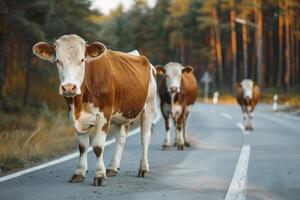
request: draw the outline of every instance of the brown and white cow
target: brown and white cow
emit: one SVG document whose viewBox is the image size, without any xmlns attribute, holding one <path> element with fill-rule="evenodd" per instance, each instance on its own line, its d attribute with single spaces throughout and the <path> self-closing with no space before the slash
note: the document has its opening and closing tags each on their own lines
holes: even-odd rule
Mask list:
<svg viewBox="0 0 300 200">
<path fill-rule="evenodd" d="M 174 123 L 176 127 L 176 135 L 175 144 L 178 150 L 183 150 L 185 146 L 189 148 L 190 144 L 187 139 L 186 126 L 186 121 L 190 110 L 196 99 L 198 87 L 197 86 L 197 82 L 193 72 L 193 68 L 189 66 L 185 67 L 178 63 L 171 62 L 164 66 L 157 65 L 156 68 L 158 74 L 163 75 L 159 86 L 160 106 L 165 122 L 166 136 L 163 145 L 163 149 L 168 149 L 171 145 L 171 140 L 170 131 L 173 119 Z"/>
<path fill-rule="evenodd" d="M 97 159 L 96 164 L 96 175 L 94 179 L 93 185 L 98 186 L 104 185 L 107 181 L 107 176 L 113 176 L 117 174 L 119 167 L 127 132 L 127 125 L 139 118 L 141 119 L 141 140 L 143 153 L 140 164 L 139 174 L 140 178 L 146 176 L 149 171 L 148 154 L 148 148 L 151 136 L 151 126 L 156 110 L 156 90 L 155 69 L 150 67 L 150 63 L 146 57 L 114 51 L 108 50 L 104 44 L 97 42 L 88 45 L 83 39 L 76 35 L 64 35 L 55 41 L 53 45 L 43 42 L 39 42 L 33 46 L 33 52 L 40 58 L 57 64 L 60 80 L 59 93 L 66 98 L 70 108 L 78 138 L 80 156 L 77 169 L 69 182 L 81 182 L 86 178 L 87 164 L 87 156 L 89 144 L 89 138 L 88 133 L 91 128 L 95 127 L 96 133 L 92 141 L 92 146 Z M 107 172 L 104 163 L 103 156 L 106 138 L 111 131 L 112 125 L 119 130 L 116 136 L 116 145 L 114 154 Z"/>
<path fill-rule="evenodd" d="M 241 82 L 237 84 L 237 100 L 239 104 L 241 107 L 244 117 L 244 122 L 245 130 L 253 130 L 252 121 L 253 116 L 253 112 L 260 98 L 260 89 L 258 84 L 253 81 L 249 79 L 245 79 Z"/>
</svg>

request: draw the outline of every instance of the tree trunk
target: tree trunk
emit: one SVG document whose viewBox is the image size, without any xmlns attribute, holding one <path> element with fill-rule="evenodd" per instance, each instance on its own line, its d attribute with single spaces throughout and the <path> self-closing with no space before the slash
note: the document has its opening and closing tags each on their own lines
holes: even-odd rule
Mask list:
<svg viewBox="0 0 300 200">
<path fill-rule="evenodd" d="M 30 89 L 31 79 L 31 65 L 32 55 L 32 51 L 30 47 L 27 54 L 26 69 L 27 70 L 26 73 L 25 85 L 23 99 L 23 104 L 24 106 L 28 104 L 29 93 Z"/>
<path fill-rule="evenodd" d="M 237 40 L 236 35 L 235 20 L 236 16 L 235 15 L 235 7 L 234 0 L 230 0 L 230 8 L 231 6 L 230 13 L 230 21 L 231 37 L 231 41 L 232 59 L 232 90 L 235 91 L 235 85 L 237 81 Z"/>
<path fill-rule="evenodd" d="M 280 87 L 282 82 L 283 65 L 283 17 L 280 13 L 279 17 L 278 26 L 278 46 L 279 66 L 277 77 L 277 87 Z"/>
<path fill-rule="evenodd" d="M 184 38 L 185 37 L 181 36 L 180 41 L 180 61 L 183 66 L 185 63 L 185 43 Z"/>
<path fill-rule="evenodd" d="M 261 8 L 261 3 L 257 4 L 257 0 L 255 0 L 256 7 L 255 12 L 256 21 L 257 25 L 256 32 L 256 41 L 257 47 L 256 45 L 257 51 L 256 49 L 257 57 L 257 73 L 256 77 L 260 85 L 262 86 L 264 85 L 263 74 L 264 76 L 263 60 L 262 53 L 263 43 L 262 24 L 263 26 Z"/>
<path fill-rule="evenodd" d="M 286 89 L 286 94 L 288 97 L 290 90 L 290 72 L 291 68 L 290 55 L 290 22 L 289 17 L 288 4 L 289 4 L 288 0 L 285 0 L 285 6 L 286 10 L 285 21 L 286 32 L 285 37 L 286 42 L 285 55 L 286 65 L 285 70 L 285 74 L 284 78 Z"/>
<path fill-rule="evenodd" d="M 215 30 L 215 41 L 217 57 L 218 73 L 218 82 L 219 90 L 222 87 L 223 83 L 223 68 L 222 53 L 221 42 L 219 26 L 218 18 L 216 9 L 214 7 L 212 10 L 212 17 L 214 22 Z"/>
<path fill-rule="evenodd" d="M 248 30 L 247 26 L 248 26 L 247 24 L 243 24 L 242 26 L 242 30 L 243 44 L 243 57 L 244 73 L 244 79 L 248 78 L 248 35 L 247 30 L 248 32 L 247 28 Z"/>
<path fill-rule="evenodd" d="M 0 37 L 0 103 L 3 99 L 3 93 L 5 92 L 3 92 L 5 76 L 5 72 L 4 57 L 4 42 L 3 44 L 4 40 L 4 34 L 1 30 Z"/>
</svg>

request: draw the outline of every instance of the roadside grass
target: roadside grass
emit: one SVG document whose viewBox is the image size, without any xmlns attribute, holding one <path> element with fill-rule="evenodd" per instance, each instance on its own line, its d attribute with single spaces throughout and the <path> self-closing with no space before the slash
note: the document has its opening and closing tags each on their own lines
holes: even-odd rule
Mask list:
<svg viewBox="0 0 300 200">
<path fill-rule="evenodd" d="M 70 119 L 66 116 L 66 112 L 59 112 L 55 114 L 48 112 L 46 113 L 33 114 L 27 113 L 0 113 L 0 170 L 1 170 L 0 174 L 4 174 L 8 172 L 15 171 L 34 165 L 34 164 L 44 162 L 71 151 L 76 148 L 75 133 Z"/>
<path fill-rule="evenodd" d="M 76 135 L 72 120 L 67 116 L 67 112 L 65 110 L 57 111 L 49 111 L 48 108 L 40 110 L 33 110 L 31 109 L 16 113 L 8 113 L 0 112 L 0 176 L 39 164 L 43 163 L 69 153 L 78 151 L 77 147 Z M 130 130 L 131 130 L 139 126 L 139 119 L 134 124 L 130 126 Z M 89 134 L 91 139 L 95 133 L 95 128 L 92 128 Z M 107 140 L 108 140 L 114 137 L 114 133 L 107 136 Z"/>
</svg>

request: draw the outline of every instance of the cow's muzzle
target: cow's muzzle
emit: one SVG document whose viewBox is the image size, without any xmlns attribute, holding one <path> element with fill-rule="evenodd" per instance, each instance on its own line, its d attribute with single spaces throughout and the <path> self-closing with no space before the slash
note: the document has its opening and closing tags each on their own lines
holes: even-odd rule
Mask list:
<svg viewBox="0 0 300 200">
<path fill-rule="evenodd" d="M 170 89 L 170 93 L 178 93 L 179 92 L 179 88 L 176 86 L 171 86 Z"/>
<path fill-rule="evenodd" d="M 67 83 L 68 84 L 61 85 L 62 92 L 63 96 L 68 97 L 74 97 L 76 94 L 77 88 L 75 84 Z"/>
<path fill-rule="evenodd" d="M 250 98 L 251 97 L 247 96 L 245 98 L 246 105 L 249 105 L 250 103 Z"/>
</svg>

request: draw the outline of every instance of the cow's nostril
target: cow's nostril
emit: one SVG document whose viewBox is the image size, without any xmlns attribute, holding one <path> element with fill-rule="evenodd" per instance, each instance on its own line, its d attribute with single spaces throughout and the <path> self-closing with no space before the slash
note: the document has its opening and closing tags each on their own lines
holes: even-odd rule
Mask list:
<svg viewBox="0 0 300 200">
<path fill-rule="evenodd" d="M 75 84 L 72 88 L 72 91 L 75 91 L 76 90 L 76 86 Z"/>
</svg>

